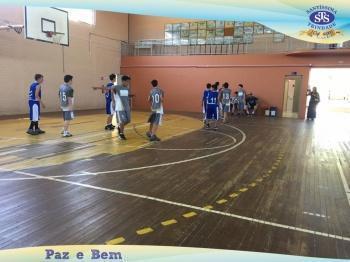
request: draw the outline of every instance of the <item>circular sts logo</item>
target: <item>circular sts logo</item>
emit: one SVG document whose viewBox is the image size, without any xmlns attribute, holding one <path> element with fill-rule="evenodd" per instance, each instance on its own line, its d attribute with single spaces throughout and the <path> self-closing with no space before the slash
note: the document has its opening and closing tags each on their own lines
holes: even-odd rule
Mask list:
<svg viewBox="0 0 350 262">
<path fill-rule="evenodd" d="M 335 19 L 335 14 L 329 11 L 325 10 L 321 11 L 316 11 L 310 14 L 309 17 L 310 21 L 315 24 L 320 25 L 327 25 L 333 23 Z"/>
<path fill-rule="evenodd" d="M 328 30 L 336 26 L 336 22 L 335 24 L 336 18 L 337 10 L 330 6 L 320 5 L 312 7 L 306 11 L 307 14 L 309 19 L 308 26 L 315 30 Z"/>
</svg>

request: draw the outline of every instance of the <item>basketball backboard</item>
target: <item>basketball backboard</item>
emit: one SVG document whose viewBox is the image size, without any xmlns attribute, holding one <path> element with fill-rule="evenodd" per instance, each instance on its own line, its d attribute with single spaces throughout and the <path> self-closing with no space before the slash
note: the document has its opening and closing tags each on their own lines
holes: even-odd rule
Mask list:
<svg viewBox="0 0 350 262">
<path fill-rule="evenodd" d="M 43 7 L 25 6 L 25 35 L 27 39 L 31 39 L 46 42 L 59 44 L 65 46 L 69 46 L 69 27 L 68 12 L 60 9 L 49 7 Z"/>
</svg>

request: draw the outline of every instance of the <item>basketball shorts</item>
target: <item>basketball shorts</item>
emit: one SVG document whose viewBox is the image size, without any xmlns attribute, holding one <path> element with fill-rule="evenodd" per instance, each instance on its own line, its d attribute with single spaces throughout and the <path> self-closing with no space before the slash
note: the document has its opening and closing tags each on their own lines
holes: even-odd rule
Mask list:
<svg viewBox="0 0 350 262">
<path fill-rule="evenodd" d="M 223 112 L 227 112 L 226 113 L 230 112 L 230 104 L 222 104 L 222 108 Z"/>
<path fill-rule="evenodd" d="M 29 117 L 31 121 L 36 122 L 40 120 L 40 102 L 36 101 L 29 101 Z"/>
<path fill-rule="evenodd" d="M 116 116 L 118 125 L 119 124 L 127 124 L 131 122 L 131 113 L 128 109 L 127 111 L 116 111 Z"/>
<path fill-rule="evenodd" d="M 114 115 L 115 111 L 113 107 L 113 105 L 112 101 L 106 101 L 106 114 L 109 115 Z"/>
<path fill-rule="evenodd" d="M 237 106 L 238 108 L 238 110 L 244 110 L 245 108 L 245 104 L 243 100 L 238 100 Z"/>
<path fill-rule="evenodd" d="M 206 114 L 206 119 L 209 120 L 218 120 L 219 118 L 219 109 L 217 105 L 207 105 Z"/>
<path fill-rule="evenodd" d="M 161 125 L 162 123 L 162 121 L 163 115 L 159 113 L 153 112 L 152 113 L 149 118 L 148 121 L 150 124 Z"/>
<path fill-rule="evenodd" d="M 73 111 L 63 111 L 63 117 L 64 121 L 69 121 L 74 119 L 74 115 Z"/>
</svg>

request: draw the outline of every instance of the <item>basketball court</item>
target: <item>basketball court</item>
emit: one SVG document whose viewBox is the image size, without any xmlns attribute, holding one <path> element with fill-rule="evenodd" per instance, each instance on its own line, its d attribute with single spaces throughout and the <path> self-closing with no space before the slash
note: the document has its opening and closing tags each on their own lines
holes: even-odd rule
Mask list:
<svg viewBox="0 0 350 262">
<path fill-rule="evenodd" d="M 342 60 L 346 64 L 333 71 L 316 59 L 316 69 L 294 65 L 301 59 L 315 59 L 312 49 L 308 55 L 290 52 L 294 60 L 280 69 L 273 65 L 278 57 L 269 65 L 249 64 L 240 74 L 236 65 L 226 64 L 216 68 L 218 61 L 214 55 L 204 62 L 205 53 L 196 58 L 173 56 L 129 56 L 122 58 L 122 41 L 105 29 L 96 33 L 84 24 L 81 30 L 69 20 L 69 11 L 53 8 L 26 7 L 22 12 L 25 23 L 21 24 L 20 19 L 12 21 L 2 13 L 0 36 L 8 43 L 26 42 L 38 58 L 35 68 L 28 67 L 22 77 L 20 61 L 15 73 L 22 79 L 20 99 L 11 101 L 13 91 L 4 91 L 3 103 L 8 107 L 1 110 L 0 163 L 0 249 L 57 245 L 144 245 L 198 247 L 273 253 L 316 257 L 350 259 L 350 138 L 349 91 L 348 80 L 349 52 L 337 53 L 337 61 Z M 235 74 L 231 87 L 235 92 L 237 79 L 256 78 L 261 85 L 277 84 L 277 90 L 260 91 L 258 84 L 254 92 L 262 102 L 258 116 L 230 116 L 227 123 L 219 122 L 218 130 L 203 128 L 201 108 L 202 91 L 207 80 L 226 82 Z M 129 74 L 132 104 L 131 123 L 125 127 L 126 140 L 119 140 L 117 131 L 104 131 L 106 119 L 103 94 L 90 88 L 107 83 L 110 73 L 116 73 L 118 77 Z M 40 118 L 40 127 L 47 133 L 33 136 L 26 134 L 29 122 L 27 111 L 27 91 L 34 73 L 44 73 L 43 99 L 47 105 Z M 162 138 L 162 142 L 150 142 L 147 136 L 149 111 L 147 101 L 150 81 L 156 77 L 165 89 L 165 115 L 157 135 Z M 74 75 L 73 84 L 77 106 L 70 128 L 73 137 L 63 138 L 60 133 L 63 123 L 57 94 L 64 75 L 70 73 Z M 303 119 L 307 109 L 305 91 L 308 86 L 317 86 L 321 95 L 321 108 L 314 122 Z M 106 21 L 117 13 L 96 13 L 96 31 L 106 15 Z M 264 104 L 277 107 L 277 117 L 265 115 Z M 17 52 L 18 57 L 25 56 L 24 64 L 29 63 L 30 55 Z M 44 58 L 56 65 L 46 69 Z M 240 62 L 256 54 L 243 54 Z M 11 110 L 17 102 L 19 111 Z M 335 92 L 331 85 L 341 86 Z M 81 55 L 87 60 L 73 59 Z M 189 90 L 194 85 L 199 91 Z M 117 125 L 114 115 L 113 124 Z"/>
</svg>

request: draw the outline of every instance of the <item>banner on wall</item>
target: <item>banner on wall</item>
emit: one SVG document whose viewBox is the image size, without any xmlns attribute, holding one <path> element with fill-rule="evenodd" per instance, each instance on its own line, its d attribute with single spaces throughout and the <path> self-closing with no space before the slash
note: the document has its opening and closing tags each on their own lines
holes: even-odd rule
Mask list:
<svg viewBox="0 0 350 262">
<path fill-rule="evenodd" d="M 271 28 L 276 31 L 301 40 L 317 43 L 342 43 L 350 40 L 350 5 L 348 0 L 266 0 L 262 1 L 258 0 L 163 0 L 134 0 L 130 1 L 120 0 L 92 0 L 88 1 L 78 0 L 0 0 L 0 4 L 9 4 L 47 6 L 74 8 L 86 8 L 98 10 L 104 10 L 127 13 L 160 16 L 196 19 L 238 21 L 251 21 L 260 23 Z"/>
<path fill-rule="evenodd" d="M 133 246 L 121 245 L 115 246 L 97 245 L 95 246 L 84 245 L 80 246 L 61 246 L 39 247 L 26 248 L 0 251 L 0 261 L 17 262 L 30 262 L 65 261 L 69 262 L 74 261 L 94 262 L 103 261 L 126 262 L 139 262 L 143 261 L 152 262 L 159 262 L 163 261 L 172 262 L 191 262 L 195 261 L 208 262 L 218 261 L 223 262 L 230 261 L 251 262 L 255 261 L 284 262 L 339 262 L 339 259 L 325 259 L 313 257 L 306 257 L 254 252 L 221 250 L 196 248 L 173 247 L 151 246 Z"/>
</svg>

